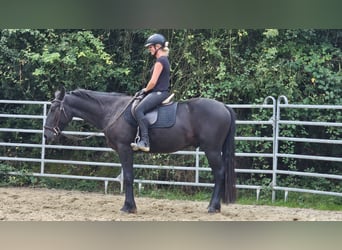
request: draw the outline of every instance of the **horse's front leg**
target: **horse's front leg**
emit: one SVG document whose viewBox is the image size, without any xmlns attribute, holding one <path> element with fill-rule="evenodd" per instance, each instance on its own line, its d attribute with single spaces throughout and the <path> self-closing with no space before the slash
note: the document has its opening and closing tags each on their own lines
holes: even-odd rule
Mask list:
<svg viewBox="0 0 342 250">
<path fill-rule="evenodd" d="M 125 200 L 124 205 L 121 209 L 121 211 L 128 213 L 135 213 L 138 211 L 137 210 L 134 198 L 133 187 L 134 178 L 133 163 L 133 152 L 130 147 L 125 147 L 123 148 L 118 150 L 118 152 L 123 171 L 124 188 L 125 192 Z"/>
</svg>

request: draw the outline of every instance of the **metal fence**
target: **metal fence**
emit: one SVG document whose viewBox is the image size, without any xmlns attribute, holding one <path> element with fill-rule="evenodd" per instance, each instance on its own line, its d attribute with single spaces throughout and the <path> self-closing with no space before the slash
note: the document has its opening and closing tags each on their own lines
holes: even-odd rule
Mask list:
<svg viewBox="0 0 342 250">
<path fill-rule="evenodd" d="M 292 159 L 327 161 L 340 164 L 342 169 L 342 158 L 329 156 L 287 154 L 279 151 L 279 146 L 282 142 L 329 143 L 338 145 L 342 144 L 341 138 L 335 139 L 308 138 L 288 137 L 281 136 L 283 125 L 304 126 L 321 126 L 342 128 L 342 122 L 283 120 L 281 114 L 286 110 L 290 109 L 313 110 L 321 109 L 332 110 L 342 110 L 342 105 L 307 105 L 289 104 L 285 96 L 281 96 L 276 99 L 270 96 L 265 99 L 263 104 L 256 105 L 252 104 L 229 104 L 238 114 L 237 126 L 238 130 L 244 127 L 262 127 L 263 133 L 250 135 L 238 134 L 235 139 L 237 143 L 242 142 L 246 144 L 253 143 L 269 143 L 269 151 L 255 152 L 239 150 L 236 154 L 238 162 L 247 158 L 256 159 L 266 159 L 267 166 L 260 167 L 244 166 L 237 166 L 236 175 L 268 175 L 270 182 L 252 186 L 244 177 L 245 182 L 237 185 L 237 189 L 251 189 L 256 191 L 256 199 L 259 199 L 260 191 L 265 188 L 272 190 L 272 200 L 275 200 L 277 190 L 282 190 L 286 201 L 289 192 L 303 192 L 328 195 L 342 196 L 342 193 L 319 190 L 307 189 L 299 187 L 286 187 L 278 185 L 277 180 L 281 176 L 303 176 L 342 180 L 342 174 L 324 174 L 320 173 L 292 171 L 288 169 L 278 169 L 278 164 L 280 160 L 285 158 Z M 121 193 L 123 189 L 122 171 L 115 177 L 74 175 L 58 173 L 50 173 L 44 168 L 48 164 L 98 166 L 112 168 L 120 168 L 120 163 L 97 161 L 90 161 L 62 160 L 57 157 L 51 158 L 47 157 L 46 151 L 55 149 L 87 151 L 88 152 L 109 152 L 113 150 L 107 147 L 70 145 L 47 145 L 43 136 L 43 127 L 50 102 L 28 101 L 0 100 L 1 105 L 32 105 L 40 107 L 41 114 L 12 114 L 4 112 L 0 114 L 1 120 L 12 119 L 26 119 L 39 121 L 39 128 L 13 128 L 3 127 L 4 122 L 1 122 L 0 133 L 31 134 L 37 135 L 41 138 L 39 142 L 33 143 L 18 141 L 6 141 L 0 137 L 0 145 L 1 149 L 0 162 L 24 162 L 39 166 L 39 171 L 28 174 L 38 177 L 48 177 L 103 181 L 106 194 L 109 182 L 119 182 Z M 146 184 L 153 184 L 212 187 L 214 183 L 202 182 L 201 174 L 212 170 L 207 166 L 200 162 L 205 153 L 198 149 L 191 151 L 179 151 L 172 154 L 179 155 L 190 155 L 194 157 L 195 166 L 166 166 L 161 163 L 157 165 L 146 165 L 135 162 L 134 167 L 138 169 L 184 171 L 193 171 L 195 180 L 189 181 L 162 180 L 143 178 L 134 179 L 140 189 Z M 34 148 L 39 149 L 39 157 L 6 155 L 6 150 L 10 148 Z M 247 109 L 252 113 L 265 112 L 264 119 L 252 119 L 245 120 L 239 116 L 239 111 Z M 64 131 L 66 135 L 87 136 L 97 136 L 104 137 L 103 133 L 88 131 Z M 20 171 L 9 173 L 15 175 L 21 175 Z M 73 118 L 76 122 L 82 119 Z M 255 115 L 255 117 L 262 117 L 262 115 Z"/>
<path fill-rule="evenodd" d="M 335 127 L 339 129 L 339 137 L 342 133 L 342 122 L 336 121 L 331 122 L 321 121 L 310 121 L 288 120 L 284 120 L 280 117 L 284 110 L 297 109 L 305 110 L 309 112 L 313 110 L 334 110 L 332 111 L 342 110 L 342 105 L 309 105 L 289 104 L 286 96 L 279 96 L 277 100 L 276 123 L 276 129 L 274 137 L 274 156 L 273 169 L 272 186 L 273 190 L 272 195 L 272 200 L 275 200 L 275 190 L 281 190 L 285 191 L 285 201 L 287 198 L 289 191 L 310 193 L 317 194 L 342 196 L 342 193 L 300 188 L 277 186 L 277 176 L 282 175 L 305 176 L 309 177 L 320 178 L 333 179 L 341 181 L 342 179 L 342 174 L 326 174 L 310 172 L 302 172 L 287 170 L 280 170 L 276 167 L 280 158 L 301 159 L 309 161 L 321 161 L 338 163 L 341 170 L 339 173 L 342 173 L 342 156 L 338 154 L 338 157 L 316 155 L 296 154 L 283 153 L 279 152 L 279 143 L 283 141 L 292 142 L 317 143 L 324 145 L 325 144 L 331 144 L 342 145 L 342 141 L 341 137 L 334 139 L 312 138 L 285 137 L 281 135 L 282 125 L 305 126 L 316 126 L 330 128 Z"/>
</svg>

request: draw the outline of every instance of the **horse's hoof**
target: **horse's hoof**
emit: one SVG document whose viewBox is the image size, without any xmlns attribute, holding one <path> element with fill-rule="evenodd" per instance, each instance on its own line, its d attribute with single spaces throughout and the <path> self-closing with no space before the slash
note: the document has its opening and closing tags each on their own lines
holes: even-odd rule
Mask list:
<svg viewBox="0 0 342 250">
<path fill-rule="evenodd" d="M 137 209 L 135 208 L 129 209 L 125 207 L 124 207 L 119 210 L 125 213 L 129 213 L 127 214 L 132 213 L 136 214 L 137 213 Z"/>
<path fill-rule="evenodd" d="M 216 213 L 220 213 L 221 212 L 220 208 L 209 207 L 208 209 L 208 213 L 212 213 L 210 214 Z"/>
</svg>

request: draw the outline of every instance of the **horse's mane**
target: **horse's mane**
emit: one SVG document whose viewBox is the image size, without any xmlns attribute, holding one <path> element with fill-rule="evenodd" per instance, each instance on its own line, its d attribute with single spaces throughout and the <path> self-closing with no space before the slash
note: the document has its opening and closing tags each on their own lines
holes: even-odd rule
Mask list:
<svg viewBox="0 0 342 250">
<path fill-rule="evenodd" d="M 95 98 L 97 97 L 99 98 L 104 97 L 121 96 L 127 96 L 126 94 L 115 92 L 107 92 L 95 91 L 83 89 L 77 89 L 70 92 L 68 93 L 74 95 L 81 97 L 91 98 Z"/>
<path fill-rule="evenodd" d="M 78 97 L 82 99 L 87 101 L 88 104 L 89 102 L 90 101 L 96 103 L 103 107 L 104 107 L 111 104 L 108 103 L 112 103 L 115 98 L 112 97 L 118 97 L 122 96 L 123 97 L 128 95 L 120 93 L 114 92 L 105 92 L 95 91 L 83 89 L 77 89 L 70 92 L 68 93 L 71 95 L 73 95 Z"/>
</svg>

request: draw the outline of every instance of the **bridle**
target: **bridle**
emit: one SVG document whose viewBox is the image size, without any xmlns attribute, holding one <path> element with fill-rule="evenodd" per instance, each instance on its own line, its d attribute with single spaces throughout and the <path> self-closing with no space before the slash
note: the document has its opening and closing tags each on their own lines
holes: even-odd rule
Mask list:
<svg viewBox="0 0 342 250">
<path fill-rule="evenodd" d="M 62 135 L 66 137 L 75 141 L 85 140 L 90 138 L 96 136 L 96 134 L 88 136 L 82 138 L 70 135 L 67 135 L 61 132 L 63 131 L 58 126 L 60 121 L 61 115 L 62 113 L 68 120 L 68 117 L 65 111 L 64 106 L 64 100 L 55 99 L 50 103 L 52 103 L 56 102 L 60 104 L 60 106 L 55 117 L 55 125 L 52 127 L 48 126 L 44 126 L 44 128 L 53 132 L 55 136 L 59 136 Z"/>
<path fill-rule="evenodd" d="M 51 103 L 57 102 L 60 103 L 60 106 L 58 111 L 55 117 L 55 125 L 52 127 L 48 126 L 44 126 L 44 128 L 51 131 L 57 136 L 59 136 L 62 132 L 60 128 L 59 129 L 59 124 L 61 116 L 61 113 L 63 113 L 66 118 L 68 118 L 65 111 L 64 106 L 64 100 L 62 100 L 54 99 Z"/>
</svg>

